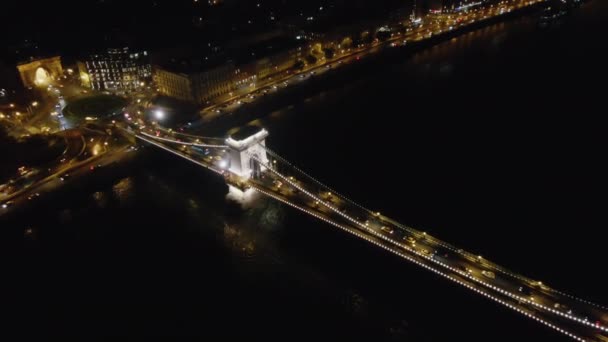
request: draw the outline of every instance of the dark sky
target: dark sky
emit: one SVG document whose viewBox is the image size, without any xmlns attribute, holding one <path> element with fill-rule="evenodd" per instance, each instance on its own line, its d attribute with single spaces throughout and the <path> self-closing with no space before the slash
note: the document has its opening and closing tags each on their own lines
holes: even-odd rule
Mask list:
<svg viewBox="0 0 608 342">
<path fill-rule="evenodd" d="M 70 54 L 111 45 L 126 45 L 150 48 L 171 46 L 175 44 L 228 39 L 275 28 L 280 22 L 292 21 L 301 14 L 324 18 L 330 24 L 343 24 L 359 20 L 363 17 L 385 17 L 390 10 L 405 3 L 400 0 L 356 0 L 352 1 L 338 0 L 226 0 L 221 6 L 208 6 L 207 1 L 181 0 L 138 0 L 130 1 L 108 0 L 85 0 L 76 2 L 67 0 L 36 2 L 10 0 L 1 2 L 0 21 L 11 34 L 2 36 L 1 53 L 5 60 L 11 57 L 15 46 L 22 46 L 26 40 L 33 42 L 42 50 L 42 54 Z"/>
</svg>

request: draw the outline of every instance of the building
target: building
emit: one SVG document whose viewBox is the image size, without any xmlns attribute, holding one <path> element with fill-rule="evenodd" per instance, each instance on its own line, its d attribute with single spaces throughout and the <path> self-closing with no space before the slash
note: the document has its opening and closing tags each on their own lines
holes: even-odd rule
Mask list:
<svg viewBox="0 0 608 342">
<path fill-rule="evenodd" d="M 195 102 L 193 93 L 191 80 L 189 74 L 156 66 L 154 68 L 154 81 L 160 93 L 171 97 L 190 102 Z"/>
<path fill-rule="evenodd" d="M 469 0 L 414 0 L 413 7 L 412 18 L 421 18 L 425 16 L 430 13 L 440 13 L 452 10 L 456 7 L 461 3 L 467 2 Z"/>
<path fill-rule="evenodd" d="M 241 46 L 238 51 L 232 53 L 237 56 L 239 64 L 251 74 L 255 74 L 257 79 L 262 79 L 289 69 L 293 67 L 297 61 L 303 59 L 308 53 L 306 47 L 307 41 L 283 36 L 279 36 L 253 44 L 246 46 Z"/>
<path fill-rule="evenodd" d="M 213 47 L 204 51 L 195 51 L 197 58 L 174 58 L 165 63 L 154 66 L 154 80 L 159 92 L 165 95 L 199 104 L 204 104 L 216 98 L 236 91 L 255 87 L 258 80 L 283 72 L 293 67 L 297 61 L 307 55 L 305 45 L 306 41 L 276 36 L 248 45 L 236 44 L 229 45 L 226 49 Z"/>
<path fill-rule="evenodd" d="M 105 53 L 97 54 L 93 54 L 81 61 L 77 62 L 82 85 L 97 90 L 104 90 L 121 92 L 135 90 L 147 84 L 152 79 L 152 72 L 147 51 L 135 52 L 129 51 L 128 47 L 117 49 L 108 49 Z"/>
<path fill-rule="evenodd" d="M 60 56 L 38 59 L 33 59 L 27 62 L 21 63 L 17 65 L 21 80 L 23 84 L 26 88 L 37 86 L 46 86 L 58 79 L 63 75 L 63 70 Z"/>
<path fill-rule="evenodd" d="M 236 89 L 243 86 L 247 86 L 254 82 L 257 77 L 243 68 L 237 67 L 233 61 L 220 62 L 219 59 L 215 61 L 209 61 L 202 58 L 197 60 L 192 60 L 172 61 L 163 65 L 155 65 L 154 70 L 154 80 L 160 93 L 175 98 L 200 104 L 204 104 L 217 97 L 228 94 Z"/>
</svg>

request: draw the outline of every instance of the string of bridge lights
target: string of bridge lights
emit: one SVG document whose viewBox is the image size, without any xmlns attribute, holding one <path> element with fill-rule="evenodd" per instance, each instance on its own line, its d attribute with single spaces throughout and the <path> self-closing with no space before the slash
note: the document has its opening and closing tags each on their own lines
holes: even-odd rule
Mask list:
<svg viewBox="0 0 608 342">
<path fill-rule="evenodd" d="M 140 134 L 144 135 L 152 139 L 156 140 L 160 140 L 172 143 L 190 146 L 192 146 L 210 148 L 228 148 L 228 146 L 226 145 L 217 145 L 207 144 L 195 143 L 180 141 L 175 140 L 157 136 L 155 136 L 145 132 L 140 132 Z"/>
<path fill-rule="evenodd" d="M 492 289 L 517 300 L 537 307 L 544 310 L 582 324 L 604 331 L 608 331 L 608 329 L 598 323 L 594 324 L 585 319 L 579 318 L 574 315 L 566 314 L 562 312 L 533 301 L 527 298 L 519 296 L 510 292 L 497 287 L 482 280 L 478 279 L 451 266 L 420 253 L 415 250 L 411 251 L 432 262 L 459 274 L 488 288 Z M 356 225 L 366 230 L 371 230 L 371 233 L 377 236 L 381 239 L 403 248 L 410 249 L 410 247 L 402 244 L 394 240 L 372 230 L 364 224 L 343 213 L 336 208 L 304 189 L 277 171 L 271 168 L 266 164 L 261 161 L 254 155 L 249 154 L 252 158 L 267 168 L 289 184 L 325 206 L 341 216 L 352 222 Z"/>
<path fill-rule="evenodd" d="M 135 135 L 135 137 L 141 140 L 156 146 L 160 148 L 176 155 L 192 162 L 196 164 L 212 171 L 221 175 L 223 174 L 223 170 L 218 170 L 212 167 L 194 159 L 184 154 L 171 149 L 164 146 L 163 145 L 152 140 L 147 139 L 142 137 L 138 135 Z"/>
<path fill-rule="evenodd" d="M 537 303 L 495 287 L 468 274 L 462 274 L 466 277 L 485 286 L 496 290 L 516 299 L 538 307 L 542 309 L 600 330 L 608 332 L 608 328 L 587 321 Z M 367 230 L 371 230 L 367 226 L 343 213 L 336 208 L 304 189 L 287 177 L 262 162 L 256 156 L 251 157 L 293 186 L 330 209 L 350 221 Z M 196 164 L 209 169 L 221 175 L 223 172 L 193 159 L 186 155 L 174 151 L 159 144 L 151 142 L 146 139 L 142 139 L 190 161 Z M 210 145 L 179 142 L 169 139 L 153 136 L 144 132 L 140 133 L 153 139 L 158 139 L 174 143 L 188 144 L 194 146 L 216 147 L 224 148 L 227 146 L 219 145 Z M 329 188 L 289 163 L 288 161 L 266 148 L 265 149 L 270 153 L 279 158 L 290 166 L 296 169 L 319 184 L 329 189 Z M 421 256 L 431 261 L 458 273 L 462 273 L 458 270 L 448 265 L 437 261 L 422 254 Z M 572 296 L 556 290 L 552 290 L 558 293 L 562 294 L 579 301 L 587 303 L 600 308 L 604 308 L 603 306 Z M 503 273 L 506 273 L 521 280 L 528 281 L 531 280 L 506 271 L 495 264 L 494 269 L 498 270 Z M 381 238 L 401 247 L 405 247 L 398 242 L 379 234 L 372 230 L 371 232 Z M 461 250 L 458 250 L 454 247 L 436 240 L 435 242 L 448 248 L 464 255 Z M 398 223 L 394 222 L 395 225 L 402 226 Z M 372 212 L 364 208 L 363 209 L 371 213 Z M 412 252 L 419 254 L 416 250 Z"/>
<path fill-rule="evenodd" d="M 296 166 L 292 164 L 283 157 L 269 148 L 260 144 L 260 146 L 273 156 L 297 171 L 314 182 L 323 187 L 343 200 L 350 203 L 371 214 L 374 215 L 374 212 L 360 205 L 326 185 L 322 183 Z M 492 267 L 492 269 L 506 275 L 528 283 L 538 283 L 531 279 L 515 273 L 501 266 L 485 260 L 488 265 Z M 474 258 L 475 256 L 465 251 L 426 234 L 424 234 L 426 238 L 430 238 L 435 243 L 450 250 L 466 257 L 468 256 Z M 601 309 L 608 310 L 605 306 L 598 304 L 592 302 L 560 291 L 547 287 L 549 290 L 576 300 L 596 307 Z M 391 219 L 387 218 L 391 223 L 415 235 L 421 235 L 422 233 L 410 227 L 405 226 Z M 343 213 L 329 206 L 322 200 L 315 197 L 321 203 L 340 214 Z M 288 179 L 283 176 L 291 185 L 306 193 L 306 192 Z M 564 315 L 562 312 L 556 311 L 556 313 Z M 591 326 L 596 326 L 590 323 L 586 323 Z M 603 331 L 608 331 L 605 327 Z M 355 222 L 360 224 L 358 221 Z"/>
<path fill-rule="evenodd" d="M 252 188 L 257 191 L 263 194 L 308 214 L 327 223 L 343 230 L 362 239 L 388 251 L 437 274 L 488 298 L 519 313 L 537 321 L 579 342 L 585 342 L 585 339 L 557 326 L 552 323 L 534 315 L 524 310 L 501 299 L 477 288 L 448 274 L 434 268 L 417 260 L 416 259 L 401 252 L 401 251 L 390 248 L 373 240 L 359 232 L 323 217 L 313 212 L 292 203 L 276 195 L 261 189 L 253 183 Z"/>
</svg>

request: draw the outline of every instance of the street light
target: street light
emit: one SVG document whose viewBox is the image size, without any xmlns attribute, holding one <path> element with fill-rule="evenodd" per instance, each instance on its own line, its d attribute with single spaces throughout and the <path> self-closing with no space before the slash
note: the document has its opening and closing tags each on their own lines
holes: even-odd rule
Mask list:
<svg viewBox="0 0 608 342">
<path fill-rule="evenodd" d="M 165 113 L 164 112 L 160 110 L 156 110 L 155 113 L 155 115 L 156 119 L 160 120 L 164 119 L 165 115 Z"/>
</svg>

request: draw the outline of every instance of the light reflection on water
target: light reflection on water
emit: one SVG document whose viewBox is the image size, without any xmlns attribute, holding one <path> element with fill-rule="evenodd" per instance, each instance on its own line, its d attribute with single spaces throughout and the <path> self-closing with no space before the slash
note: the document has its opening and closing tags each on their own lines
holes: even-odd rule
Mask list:
<svg viewBox="0 0 608 342">
<path fill-rule="evenodd" d="M 125 205 L 134 200 L 134 186 L 133 179 L 130 177 L 121 180 L 112 186 L 112 191 L 115 198 L 119 201 L 121 205 Z"/>
<path fill-rule="evenodd" d="M 97 191 L 92 194 L 92 197 L 95 204 L 98 208 L 106 208 L 108 204 L 109 200 L 109 199 L 106 193 L 101 191 Z"/>
</svg>

